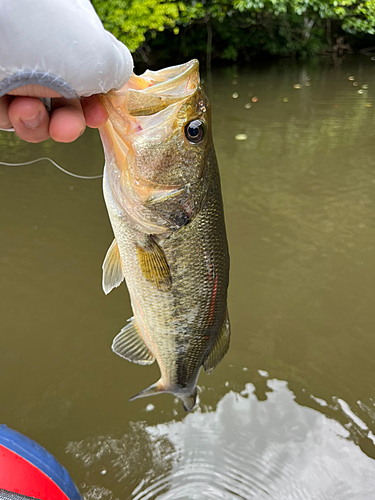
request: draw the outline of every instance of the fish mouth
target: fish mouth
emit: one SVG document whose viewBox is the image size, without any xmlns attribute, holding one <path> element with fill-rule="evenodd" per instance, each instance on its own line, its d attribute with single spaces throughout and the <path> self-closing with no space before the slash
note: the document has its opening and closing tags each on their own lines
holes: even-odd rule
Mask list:
<svg viewBox="0 0 375 500">
<path fill-rule="evenodd" d="M 128 92 L 127 107 L 128 113 L 134 116 L 148 116 L 154 114 L 179 101 L 193 95 L 199 85 L 199 61 L 195 59 L 187 63 L 160 70 L 155 72 L 148 70 L 140 77 L 132 76 L 128 83 Z"/>
<path fill-rule="evenodd" d="M 108 97 L 117 108 L 118 105 L 131 116 L 148 116 L 156 113 L 175 103 L 192 95 L 197 89 L 200 83 L 199 74 L 199 61 L 195 59 L 186 63 L 155 71 L 148 70 L 140 76 L 133 74 L 125 86 L 121 89 L 117 91 L 110 91 L 108 94 L 101 96 L 102 101 L 106 107 Z"/>
<path fill-rule="evenodd" d="M 116 145 L 118 151 L 122 152 L 122 161 L 128 152 L 132 150 L 132 141 L 139 134 L 144 134 L 150 131 L 150 136 L 157 137 L 157 141 L 162 141 L 160 123 L 164 123 L 162 137 L 170 134 L 181 104 L 190 98 L 200 88 L 199 67 L 199 61 L 194 59 L 186 63 L 155 71 L 148 70 L 140 76 L 133 74 L 125 86 L 118 91 L 112 90 L 106 94 L 99 95 L 100 100 L 108 112 L 109 118 L 106 124 L 98 130 L 101 134 L 105 151 L 107 157 L 111 157 L 111 149 Z M 159 128 L 159 134 L 155 134 L 155 128 Z M 124 163 L 120 161 L 118 165 Z"/>
</svg>

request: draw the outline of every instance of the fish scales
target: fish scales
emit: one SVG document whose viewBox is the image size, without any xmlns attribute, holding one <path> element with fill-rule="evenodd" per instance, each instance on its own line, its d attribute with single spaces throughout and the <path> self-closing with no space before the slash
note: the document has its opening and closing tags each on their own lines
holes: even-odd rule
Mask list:
<svg viewBox="0 0 375 500">
<path fill-rule="evenodd" d="M 195 403 L 197 378 L 202 365 L 210 373 L 228 349 L 230 332 L 227 309 L 227 295 L 229 261 L 218 167 L 210 131 L 209 104 L 199 84 L 197 62 L 193 62 L 170 69 L 168 84 L 173 87 L 173 78 L 179 78 L 182 72 L 188 73 L 180 99 L 153 115 L 163 132 L 159 142 L 151 135 L 139 131 L 140 118 L 130 114 L 127 132 L 131 138 L 124 139 L 125 124 L 119 133 L 118 114 L 111 116 L 114 97 L 103 98 L 103 102 L 109 111 L 109 125 L 101 132 L 106 154 L 106 163 L 104 179 L 104 196 L 117 244 L 121 270 L 129 290 L 134 319 L 116 338 L 113 345 L 115 352 L 132 361 L 148 364 L 156 358 L 161 372 L 160 380 L 135 397 L 141 397 L 164 392 L 169 392 L 181 398 L 186 410 L 191 410 Z M 205 125 L 204 138 L 199 144 L 186 141 L 186 127 L 190 125 L 194 137 L 197 118 Z M 170 130 L 157 115 L 168 111 L 171 106 L 175 106 L 173 126 Z M 189 72 L 197 77 L 195 87 L 189 89 Z M 128 143 L 116 149 L 116 141 L 123 139 Z M 117 184 L 128 181 L 132 179 L 126 189 Z M 105 260 L 103 284 L 107 269 Z M 137 130 L 133 135 L 128 130 Z"/>
</svg>

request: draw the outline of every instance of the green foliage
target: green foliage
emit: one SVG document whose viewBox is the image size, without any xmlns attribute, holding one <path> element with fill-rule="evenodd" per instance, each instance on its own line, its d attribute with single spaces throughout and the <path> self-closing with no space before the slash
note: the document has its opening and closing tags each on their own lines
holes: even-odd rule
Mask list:
<svg viewBox="0 0 375 500">
<path fill-rule="evenodd" d="M 375 35 L 375 0 L 199 0 L 178 1 L 168 0 L 92 0 L 94 6 L 107 29 L 128 46 L 133 52 L 140 47 L 150 46 L 157 49 L 164 57 L 183 58 L 211 53 L 213 57 L 232 60 L 247 58 L 253 54 L 292 55 L 308 57 L 326 48 L 335 41 L 331 39 L 331 26 L 333 35 L 340 36 L 345 32 L 352 36 Z"/>
<path fill-rule="evenodd" d="M 93 5 L 107 30 L 111 32 L 129 48 L 133 52 L 146 41 L 146 34 L 150 33 L 155 37 L 155 33 L 164 31 L 165 28 L 175 28 L 181 12 L 185 10 L 183 2 L 156 0 L 92 0 Z"/>
</svg>

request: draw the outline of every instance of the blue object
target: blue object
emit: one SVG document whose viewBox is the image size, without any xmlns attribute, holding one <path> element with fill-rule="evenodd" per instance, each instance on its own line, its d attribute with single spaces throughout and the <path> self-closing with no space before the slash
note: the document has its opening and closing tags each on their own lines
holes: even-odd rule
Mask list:
<svg viewBox="0 0 375 500">
<path fill-rule="evenodd" d="M 29 462 L 41 471 L 55 483 L 70 500 L 83 500 L 78 490 L 67 471 L 48 451 L 31 439 L 26 437 L 18 432 L 11 429 L 4 424 L 0 424 L 0 445 L 10 450 Z"/>
</svg>

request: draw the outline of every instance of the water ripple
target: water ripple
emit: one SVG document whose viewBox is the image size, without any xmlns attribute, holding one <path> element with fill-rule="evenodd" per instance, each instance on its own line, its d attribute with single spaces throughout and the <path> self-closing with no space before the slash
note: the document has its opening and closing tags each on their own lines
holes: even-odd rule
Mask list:
<svg viewBox="0 0 375 500">
<path fill-rule="evenodd" d="M 102 437 L 69 444 L 69 451 L 85 464 L 86 470 L 92 468 L 92 477 L 98 480 L 97 470 L 106 469 L 106 488 L 110 483 L 114 496 L 108 496 L 108 489 L 102 499 L 156 500 L 252 500 L 352 500 L 356 498 L 363 500 L 375 499 L 375 462 L 368 457 L 349 438 L 349 431 L 344 426 L 313 409 L 298 405 L 284 381 L 268 380 L 268 386 L 271 390 L 266 401 L 257 401 L 252 383 L 240 394 L 228 392 L 219 403 L 215 411 L 204 413 L 198 411 L 188 415 L 180 422 L 175 421 L 149 426 L 142 422 L 132 425 L 131 431 L 120 439 Z M 85 500 L 97 500 L 101 486 L 91 484 L 84 493 Z M 351 416 L 349 406 L 341 399 L 339 405 Z"/>
<path fill-rule="evenodd" d="M 260 402 L 255 398 L 251 384 L 247 385 L 247 398 L 234 393 L 227 394 L 219 404 L 217 410 L 207 414 L 197 413 L 186 416 L 185 421 L 159 425 L 146 429 L 152 436 L 169 437 L 176 450 L 172 461 L 173 465 L 169 474 L 154 480 L 132 496 L 132 500 L 195 500 L 212 500 L 259 499 L 292 500 L 369 499 L 374 497 L 375 489 L 371 479 L 375 471 L 375 464 L 352 443 L 346 440 L 348 433 L 346 429 L 336 422 L 311 409 L 302 407 L 295 403 L 292 395 L 283 382 L 270 380 L 273 391 L 265 402 Z"/>
</svg>

